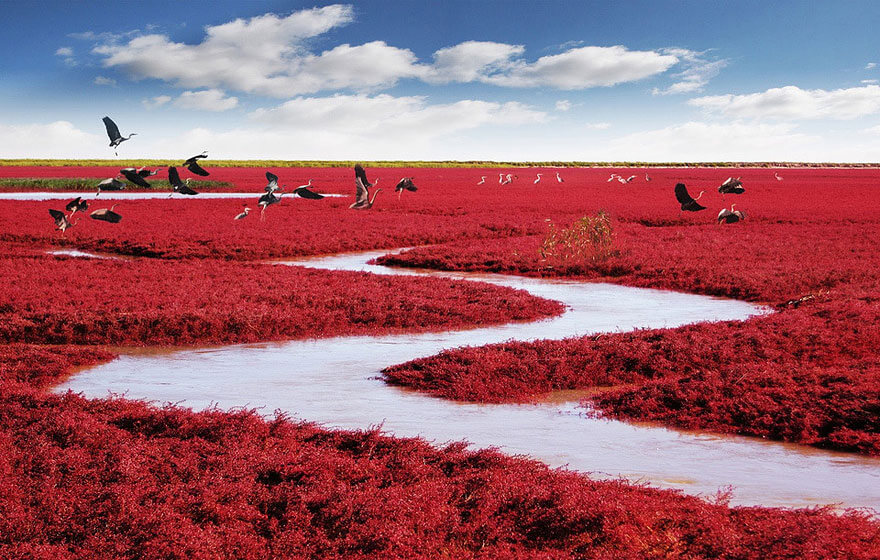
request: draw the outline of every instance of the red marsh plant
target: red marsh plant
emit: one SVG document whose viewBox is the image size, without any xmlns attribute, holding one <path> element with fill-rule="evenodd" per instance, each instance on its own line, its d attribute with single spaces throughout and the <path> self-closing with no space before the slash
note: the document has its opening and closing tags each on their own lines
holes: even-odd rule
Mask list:
<svg viewBox="0 0 880 560">
<path fill-rule="evenodd" d="M 7 380 L 6 370 L 23 368 L 16 360 L 58 372 L 97 357 L 87 346 L 47 354 L 42 347 L 17 345 L 14 358 L 0 363 L 0 558 L 142 558 L 146 559 L 379 558 L 730 558 L 810 558 L 871 559 L 880 551 L 880 524 L 859 511 L 835 513 L 827 509 L 786 510 L 755 507 L 729 507 L 723 494 L 711 501 L 618 481 L 597 481 L 522 458 L 511 458 L 490 450 L 470 451 L 461 442 L 435 447 L 421 440 L 389 438 L 375 429 L 360 431 L 329 430 L 280 417 L 265 419 L 252 412 L 193 411 L 116 398 L 87 400 L 72 394 L 52 395 Z"/>
</svg>

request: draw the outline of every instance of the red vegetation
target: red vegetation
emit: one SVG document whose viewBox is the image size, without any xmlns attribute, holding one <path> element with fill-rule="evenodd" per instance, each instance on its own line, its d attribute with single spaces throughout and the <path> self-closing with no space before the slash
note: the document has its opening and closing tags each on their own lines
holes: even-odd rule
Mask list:
<svg viewBox="0 0 880 560">
<path fill-rule="evenodd" d="M 416 439 L 392 439 L 377 432 L 330 431 L 280 418 L 267 421 L 250 412 L 197 412 L 168 407 L 160 409 L 122 399 L 85 400 L 74 395 L 57 396 L 0 382 L 0 558 L 876 558 L 880 547 L 878 524 L 856 511 L 838 515 L 822 509 L 787 511 L 767 508 L 729 508 L 722 499 L 717 504 L 669 491 L 661 491 L 620 482 L 596 482 L 577 474 L 551 470 L 539 463 L 505 456 L 492 451 L 467 451 L 461 443 L 436 448 Z M 56 354 L 56 363 L 39 366 L 48 370 L 65 363 L 83 363 L 95 358 L 88 348 L 79 356 L 68 348 Z M 16 346 L 17 360 L 53 362 L 52 356 L 35 347 Z"/>
<path fill-rule="evenodd" d="M 45 211 L 61 202 L 0 202 L 0 333 L 0 557 L 19 558 L 344 558 L 879 558 L 879 523 L 857 512 L 739 508 L 621 482 L 601 482 L 488 451 L 468 452 L 458 443 L 439 449 L 420 441 L 388 438 L 377 432 L 330 431 L 280 418 L 267 421 L 252 413 L 194 412 L 117 399 L 92 400 L 47 394 L 41 389 L 76 369 L 113 356 L 101 348 L 20 344 L 54 342 L 155 344 L 242 341 L 423 328 L 445 328 L 553 314 L 558 307 L 513 291 L 444 281 L 322 272 L 233 261 L 432 243 L 397 260 L 411 265 L 586 277 L 740 297 L 777 304 L 809 293 L 817 296 L 780 313 L 747 321 L 460 350 L 392 369 L 388 378 L 453 398 L 518 401 L 554 388 L 627 385 L 596 396 L 592 404 L 608 414 L 756 435 L 876 454 L 878 449 L 878 308 L 876 247 L 880 217 L 876 170 L 785 170 L 779 183 L 769 170 L 650 169 L 653 180 L 623 186 L 604 182 L 613 169 L 563 169 L 564 185 L 546 179 L 537 187 L 524 169 L 512 187 L 497 187 L 496 170 L 432 169 L 367 171 L 371 178 L 413 176 L 419 192 L 382 197 L 369 212 L 348 212 L 349 199 L 286 200 L 259 216 L 233 223 L 241 200 L 167 200 L 122 202 L 120 225 L 82 220 L 61 237 Z M 548 218 L 562 227 L 603 208 L 615 219 L 617 252 L 598 263 L 548 263 L 537 256 Z M 319 192 L 354 193 L 351 170 L 281 170 L 282 183 L 294 187 L 311 177 Z M 718 227 L 713 220 L 723 201 L 714 189 L 728 175 L 742 175 L 747 194 L 725 199 L 748 213 L 745 223 Z M 117 261 L 44 256 L 39 249 L 56 245 L 164 259 Z M 679 217 L 671 186 L 680 179 L 715 205 L 702 214 Z M 257 192 L 264 184 L 263 170 L 212 170 L 212 177 Z"/>
<path fill-rule="evenodd" d="M 561 313 L 561 305 L 517 290 L 438 278 L 414 283 L 410 279 L 353 272 L 330 272 L 296 267 L 227 262 L 212 260 L 168 261 L 93 259 L 37 254 L 29 250 L 7 248 L 7 254 L 0 258 L 0 341 L 60 344 L 171 345 L 239 342 L 427 330 L 441 330 L 546 317 Z"/>
</svg>

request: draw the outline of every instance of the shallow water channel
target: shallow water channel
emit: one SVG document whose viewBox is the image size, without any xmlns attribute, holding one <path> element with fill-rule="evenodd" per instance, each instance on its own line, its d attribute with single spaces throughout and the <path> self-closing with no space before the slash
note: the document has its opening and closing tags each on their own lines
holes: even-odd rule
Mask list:
<svg viewBox="0 0 880 560">
<path fill-rule="evenodd" d="M 386 250 L 277 263 L 335 270 L 362 270 L 382 274 L 428 275 L 475 280 L 526 290 L 535 295 L 564 302 L 568 309 L 560 318 L 443 333 L 342 337 L 176 351 L 132 351 L 109 363 L 78 374 L 56 390 L 73 390 L 95 398 L 113 393 L 160 403 L 171 402 L 201 410 L 209 406 L 258 408 L 267 415 L 281 409 L 296 418 L 341 428 L 366 428 L 380 424 L 385 432 L 398 436 L 420 436 L 438 443 L 464 439 L 477 447 L 495 446 L 506 453 L 527 455 L 553 466 L 565 466 L 600 478 L 619 477 L 705 496 L 732 485 L 734 504 L 784 506 L 835 504 L 844 507 L 869 507 L 880 512 L 880 460 L 748 438 L 685 432 L 587 417 L 576 401 L 565 401 L 564 397 L 543 404 L 501 405 L 452 402 L 389 386 L 376 378 L 382 368 L 463 345 L 481 345 L 503 341 L 569 337 L 593 333 L 676 326 L 700 321 L 742 319 L 767 311 L 744 302 L 665 291 L 632 288 L 615 285 L 485 274 L 451 273 L 388 268 L 366 264 Z"/>
</svg>

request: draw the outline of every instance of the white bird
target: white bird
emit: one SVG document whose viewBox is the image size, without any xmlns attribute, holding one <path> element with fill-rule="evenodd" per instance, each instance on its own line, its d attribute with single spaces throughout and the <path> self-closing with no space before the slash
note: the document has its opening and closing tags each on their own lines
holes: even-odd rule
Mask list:
<svg viewBox="0 0 880 560">
<path fill-rule="evenodd" d="M 540 182 L 542 174 L 538 172 L 537 177 L 534 181 L 533 184 L 536 184 Z"/>
<path fill-rule="evenodd" d="M 629 183 L 633 181 L 636 177 L 636 175 L 632 175 L 626 179 L 625 180 L 624 182 L 627 183 Z"/>
<path fill-rule="evenodd" d="M 486 176 L 481 176 L 481 178 L 479 182 L 476 184 L 479 185 L 484 184 L 486 179 Z"/>
<path fill-rule="evenodd" d="M 645 181 L 650 183 L 651 179 L 646 172 L 645 177 Z"/>
<path fill-rule="evenodd" d="M 624 177 L 618 175 L 616 178 L 619 183 L 626 184 L 627 182 L 627 180 L 623 178 Z"/>
<path fill-rule="evenodd" d="M 506 185 L 511 183 L 513 179 L 514 176 L 511 174 L 507 174 L 505 179 L 504 180 L 501 184 L 502 185 Z"/>
<path fill-rule="evenodd" d="M 499 173 L 499 184 L 504 184 L 504 178 L 502 173 Z"/>
<path fill-rule="evenodd" d="M 745 219 L 745 215 L 740 211 L 736 211 L 734 208 L 736 204 L 735 203 L 731 205 L 730 210 L 723 208 L 719 213 L 717 219 L 719 225 L 723 223 L 735 223 Z"/>
<path fill-rule="evenodd" d="M 245 205 L 243 212 L 239 213 L 232 219 L 236 220 L 240 220 L 248 216 L 249 212 L 250 212 L 250 208 Z"/>
<path fill-rule="evenodd" d="M 606 182 L 610 182 L 620 177 L 615 173 L 612 173 L 609 178 Z"/>
<path fill-rule="evenodd" d="M 783 178 L 779 176 L 777 172 L 774 172 L 774 174 L 775 178 L 779 181 L 782 181 L 783 179 Z"/>
<path fill-rule="evenodd" d="M 563 183 L 564 181 L 561 177 L 559 173 L 557 171 L 556 173 L 556 178 L 559 183 Z"/>
</svg>

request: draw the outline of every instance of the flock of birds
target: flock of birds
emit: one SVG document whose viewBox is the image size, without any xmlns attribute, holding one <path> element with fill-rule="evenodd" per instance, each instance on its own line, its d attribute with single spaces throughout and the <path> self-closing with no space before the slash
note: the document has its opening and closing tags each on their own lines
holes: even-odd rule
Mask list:
<svg viewBox="0 0 880 560">
<path fill-rule="evenodd" d="M 156 175 L 160 169 L 150 170 L 143 167 L 137 169 L 129 167 L 121 169 L 115 177 L 105 179 L 98 183 L 96 198 L 103 191 L 124 190 L 126 185 L 122 178 L 139 187 L 152 188 L 146 178 Z M 370 182 L 363 167 L 358 163 L 354 167 L 356 185 L 355 200 L 348 208 L 361 210 L 372 208 L 381 188 L 376 188 L 370 197 L 370 189 L 378 183 L 379 179 Z M 80 196 L 66 203 L 65 211 L 53 209 L 48 210 L 57 228 L 63 233 L 77 223 L 71 220 L 77 212 L 85 212 L 90 204 Z M 268 207 L 279 202 L 285 193 L 277 175 L 266 171 L 267 184 L 257 203 L 261 210 L 261 220 L 265 220 L 265 212 Z M 676 183 L 675 196 L 680 206 L 680 212 L 697 212 L 708 208 L 698 203 L 705 191 L 701 191 L 695 199 L 690 195 L 684 183 Z M 192 196 L 199 193 L 189 186 L 190 177 L 183 182 L 176 166 L 167 166 L 168 180 L 172 188 L 171 197 L 175 193 Z M 123 137 L 114 121 L 106 116 L 102 119 L 115 154 L 118 145 L 136 135 L 136 132 Z M 742 194 L 745 190 L 740 177 L 729 177 L 717 188 L 722 197 L 726 194 Z M 735 203 L 728 208 L 722 208 L 717 217 L 718 224 L 739 222 L 745 219 L 745 213 L 735 209 Z M 187 159 L 180 165 L 194 175 L 209 176 L 209 172 L 199 165 L 199 160 L 207 157 L 207 151 Z M 90 215 L 92 219 L 113 223 L 121 222 L 122 217 L 113 207 L 93 210 Z M 292 192 L 296 196 L 311 200 L 323 199 L 323 195 L 310 190 L 312 182 L 310 178 L 307 184 L 296 187 Z M 404 177 L 394 186 L 399 198 L 406 191 L 417 191 L 412 177 Z M 625 185 L 633 182 L 638 176 L 625 177 L 613 172 L 606 182 L 617 181 Z M 518 175 L 499 173 L 499 185 L 510 185 Z M 232 219 L 241 220 L 248 216 L 251 209 L 246 204 L 243 210 Z M 539 184 L 544 174 L 538 172 L 532 184 Z M 556 183 L 565 183 L 560 173 L 555 172 Z M 486 184 L 487 176 L 483 175 L 477 185 Z M 784 180 L 778 173 L 773 173 L 777 181 Z M 645 181 L 650 183 L 651 177 L 645 172 Z"/>
<path fill-rule="evenodd" d="M 150 170 L 145 167 L 138 168 L 128 167 L 120 170 L 116 176 L 98 182 L 96 197 L 103 191 L 115 191 L 124 190 L 127 185 L 123 178 L 132 184 L 144 188 L 153 188 L 146 179 L 157 174 L 159 169 Z M 371 197 L 369 189 L 377 183 L 378 179 L 371 183 L 367 178 L 366 172 L 360 164 L 356 164 L 354 168 L 356 185 L 355 202 L 350 205 L 351 209 L 371 209 L 381 188 L 376 188 Z M 78 212 L 85 212 L 89 207 L 89 203 L 80 196 L 66 203 L 65 211 L 49 209 L 50 215 L 54 221 L 57 230 L 63 233 L 79 221 L 73 221 L 73 216 Z M 261 219 L 265 219 L 265 211 L 269 206 L 279 203 L 284 193 L 284 188 L 280 185 L 278 176 L 266 171 L 267 184 L 257 202 L 261 209 Z M 189 186 L 190 179 L 182 180 L 176 166 L 167 166 L 168 180 L 172 188 L 169 198 L 175 193 L 192 196 L 199 193 Z M 116 123 L 106 115 L 102 120 L 111 143 L 109 145 L 118 156 L 117 147 L 137 134 L 133 132 L 126 137 L 122 136 Z M 119 223 L 123 217 L 113 207 L 97 209 L 89 215 L 93 219 L 113 223 Z M 181 166 L 198 176 L 210 176 L 209 172 L 199 165 L 199 160 L 208 157 L 207 151 L 183 161 Z M 307 184 L 296 187 L 292 192 L 295 196 L 312 200 L 321 199 L 325 196 L 310 190 L 312 179 Z M 404 191 L 418 191 L 412 177 L 403 177 L 395 187 L 399 199 Z M 248 216 L 251 210 L 246 204 L 244 210 L 232 219 L 241 220 Z"/>
</svg>

